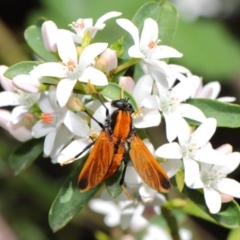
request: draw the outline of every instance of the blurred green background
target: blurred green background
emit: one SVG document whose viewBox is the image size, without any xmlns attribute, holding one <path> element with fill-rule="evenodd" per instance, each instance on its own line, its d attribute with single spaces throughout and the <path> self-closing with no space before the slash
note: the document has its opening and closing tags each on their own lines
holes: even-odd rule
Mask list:
<svg viewBox="0 0 240 240">
<path fill-rule="evenodd" d="M 33 240 L 57 239 L 61 240 L 68 239 L 76 240 L 81 239 L 96 239 L 96 231 L 101 231 L 113 235 L 117 240 L 122 233 L 119 228 L 109 229 L 102 224 L 102 217 L 90 211 L 87 207 L 62 230 L 54 234 L 48 224 L 48 211 L 61 185 L 74 167 L 74 164 L 62 167 L 51 164 L 50 160 L 40 157 L 33 165 L 16 177 L 8 164 L 8 155 L 21 144 L 10 137 L 8 133 L 1 130 L 0 146 L 0 239 L 9 240 L 16 239 Z M 205 17 L 206 5 L 202 8 L 202 14 L 196 2 L 199 12 L 190 20 L 180 14 L 181 18 L 173 46 L 184 54 L 183 58 L 171 62 L 181 64 L 188 68 L 195 74 L 203 77 L 204 82 L 216 80 L 221 81 L 222 87 L 221 96 L 232 95 L 236 96 L 239 102 L 240 52 L 240 7 L 238 1 L 218 1 L 222 7 L 211 16 Z M 94 0 L 34 0 L 12 0 L 6 1 L 0 0 L 0 64 L 9 66 L 20 61 L 34 59 L 33 54 L 24 41 L 23 34 L 25 28 L 34 23 L 41 17 L 55 21 L 59 28 L 68 28 L 68 24 L 80 18 L 93 18 L 94 22 L 107 11 L 119 11 L 123 13 L 122 17 L 131 19 L 140 6 L 147 2 L 146 0 L 119 1 L 113 0 L 104 0 L 100 1 Z M 206 234 L 207 239 L 226 239 L 229 231 L 215 225 L 195 219 L 188 222 L 195 232 L 195 239 L 204 239 L 202 234 Z M 217 147 L 222 144 L 228 142 L 234 146 L 234 150 L 239 150 L 239 130 L 219 129 L 213 140 L 213 145 Z M 114 20 L 109 20 L 105 29 L 98 32 L 95 41 L 107 41 L 111 44 L 125 34 L 116 24 Z M 174 0 L 178 5 L 187 0 Z M 231 2 L 233 8 L 225 12 Z M 209 0 L 207 4 L 212 7 L 213 1 Z M 97 238 L 104 240 L 104 236 Z"/>
</svg>

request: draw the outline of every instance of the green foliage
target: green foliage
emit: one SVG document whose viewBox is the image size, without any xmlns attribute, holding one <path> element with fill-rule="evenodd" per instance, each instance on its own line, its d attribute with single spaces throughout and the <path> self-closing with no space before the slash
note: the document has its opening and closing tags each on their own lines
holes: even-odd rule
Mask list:
<svg viewBox="0 0 240 240">
<path fill-rule="evenodd" d="M 106 187 L 109 194 L 114 198 L 115 198 L 119 195 L 120 195 L 122 191 L 122 187 L 120 185 L 120 181 L 121 181 L 124 168 L 124 162 L 122 162 L 122 163 L 118 169 L 115 174 L 106 181 Z"/>
<path fill-rule="evenodd" d="M 43 146 L 43 140 L 41 139 L 32 139 L 26 142 L 20 147 L 10 155 L 9 160 L 10 165 L 14 171 L 16 176 L 19 173 L 24 170 L 31 165 L 42 152 Z"/>
<path fill-rule="evenodd" d="M 232 201 L 227 203 L 223 203 L 222 206 L 221 210 L 217 213 L 215 214 L 211 214 L 208 209 L 205 203 L 205 201 L 203 193 L 197 190 L 192 189 L 185 187 L 184 188 L 182 192 L 187 198 L 188 198 L 186 203 L 182 206 L 178 205 L 174 206 L 174 199 L 169 201 L 166 205 L 169 208 L 175 208 L 180 210 L 190 215 L 201 218 L 205 220 L 209 221 L 227 228 L 239 228 L 240 226 L 240 210 L 238 204 L 234 201 Z M 172 182 L 174 186 L 176 186 L 176 182 L 173 178 Z"/>
<path fill-rule="evenodd" d="M 204 113 L 207 118 L 212 117 L 216 119 L 217 121 L 217 126 L 220 127 L 239 128 L 240 126 L 240 105 L 221 102 L 216 100 L 208 99 L 191 99 L 187 101 L 187 102 L 197 107 Z"/>
<path fill-rule="evenodd" d="M 100 93 L 106 97 L 111 99 L 112 100 L 117 100 L 121 98 L 122 88 L 118 85 L 114 83 L 109 83 L 108 86 L 103 89 Z M 130 93 L 125 90 L 123 90 L 123 97 L 129 99 L 129 102 L 133 107 L 135 111 L 138 111 L 138 107 L 136 102 L 132 95 Z"/>
<path fill-rule="evenodd" d="M 41 31 L 41 26 L 34 26 L 34 25 L 27 28 L 24 33 L 25 40 L 26 40 L 28 44 L 31 48 L 41 59 L 45 61 L 56 62 L 58 61 L 58 58 L 52 53 L 46 50 L 45 46 L 44 45 L 42 36 Z"/>
<path fill-rule="evenodd" d="M 31 61 L 24 61 L 26 62 L 21 62 L 11 66 L 7 70 L 4 74 L 4 76 L 10 79 L 12 79 L 16 76 L 22 74 L 29 74 L 29 73 L 35 66 L 39 65 L 39 62 Z"/>
<path fill-rule="evenodd" d="M 198 75 L 204 76 L 204 80 L 216 79 L 221 81 L 225 79 L 227 80 L 235 75 L 239 68 L 240 56 L 240 44 L 227 30 L 223 23 L 220 21 L 215 21 L 211 19 L 199 19 L 193 22 L 180 21 L 176 36 L 176 40 L 174 43 L 174 47 L 185 55 L 180 59 L 174 59 L 174 62 L 185 66 Z"/>
<path fill-rule="evenodd" d="M 78 179 L 79 174 L 84 165 L 86 158 L 82 159 L 77 167 L 70 175 L 63 185 L 53 203 L 49 212 L 49 222 L 50 226 L 54 232 L 58 231 L 62 228 L 80 211 L 99 189 L 101 186 L 101 184 L 90 190 L 86 192 L 82 193 L 79 190 L 77 185 Z"/>
</svg>

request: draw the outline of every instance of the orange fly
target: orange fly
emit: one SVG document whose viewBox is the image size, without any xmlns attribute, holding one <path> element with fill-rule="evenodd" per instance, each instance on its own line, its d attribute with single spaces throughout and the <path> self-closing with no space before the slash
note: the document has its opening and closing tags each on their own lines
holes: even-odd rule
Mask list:
<svg viewBox="0 0 240 240">
<path fill-rule="evenodd" d="M 78 185 L 81 192 L 85 192 L 103 182 L 113 175 L 117 171 L 123 160 L 125 164 L 122 178 L 120 184 L 123 184 L 125 171 L 126 171 L 127 163 L 126 159 L 124 158 L 126 150 L 126 144 L 130 146 L 129 154 L 134 167 L 144 182 L 150 187 L 161 192 L 168 192 L 170 189 L 170 182 L 166 173 L 145 145 L 137 134 L 132 125 L 132 114 L 134 111 L 132 105 L 125 99 L 115 100 L 110 104 L 117 109 L 110 115 L 108 109 L 102 101 L 98 94 L 98 98 L 106 109 L 106 120 L 104 125 L 98 121 L 86 111 L 85 112 L 94 120 L 99 124 L 102 130 L 96 141 L 92 143 L 74 158 L 77 158 L 85 151 L 93 145 L 94 145 L 86 162 L 78 178 Z"/>
</svg>

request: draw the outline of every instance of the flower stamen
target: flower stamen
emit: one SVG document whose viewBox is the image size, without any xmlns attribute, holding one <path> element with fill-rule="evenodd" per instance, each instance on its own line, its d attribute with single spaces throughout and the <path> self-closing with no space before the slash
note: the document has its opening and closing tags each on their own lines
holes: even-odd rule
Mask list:
<svg viewBox="0 0 240 240">
<path fill-rule="evenodd" d="M 43 123 L 48 124 L 52 123 L 54 118 L 54 116 L 50 113 L 42 113 L 40 119 Z"/>
</svg>

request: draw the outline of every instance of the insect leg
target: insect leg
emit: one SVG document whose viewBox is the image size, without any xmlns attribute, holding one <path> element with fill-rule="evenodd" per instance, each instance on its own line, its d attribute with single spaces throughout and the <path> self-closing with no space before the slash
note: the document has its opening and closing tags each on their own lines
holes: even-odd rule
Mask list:
<svg viewBox="0 0 240 240">
<path fill-rule="evenodd" d="M 97 123 L 98 123 L 99 126 L 103 129 L 104 129 L 104 125 L 100 122 L 94 117 L 93 116 L 93 115 L 89 113 L 85 108 L 84 111 L 84 112 Z"/>
<path fill-rule="evenodd" d="M 104 107 L 106 111 L 106 115 L 108 118 L 109 114 L 109 110 L 106 106 L 102 99 L 101 100 L 101 95 L 100 97 L 99 93 L 96 92 L 96 95 L 98 99 Z"/>
<path fill-rule="evenodd" d="M 76 159 L 82 154 L 94 145 L 96 141 L 94 141 L 92 142 L 86 146 L 83 150 L 74 157 L 74 159 Z"/>
</svg>

